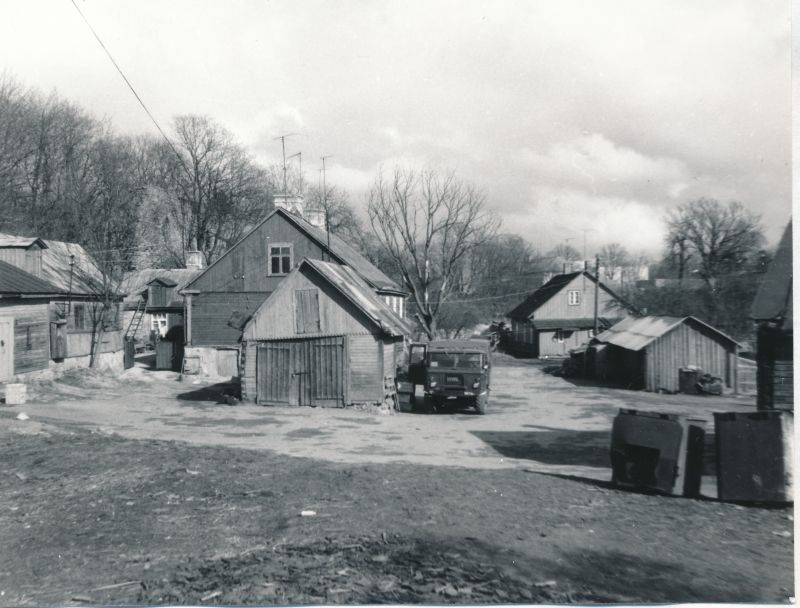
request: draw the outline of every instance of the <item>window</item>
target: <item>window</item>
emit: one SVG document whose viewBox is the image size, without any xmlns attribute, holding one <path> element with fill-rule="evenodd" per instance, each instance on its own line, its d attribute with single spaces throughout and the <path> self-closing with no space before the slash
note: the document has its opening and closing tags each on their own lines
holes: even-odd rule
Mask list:
<svg viewBox="0 0 800 608">
<path fill-rule="evenodd" d="M 581 301 L 580 297 L 582 293 L 578 290 L 569 290 L 568 293 L 568 305 L 572 306 L 573 305 L 580 305 Z"/>
<path fill-rule="evenodd" d="M 269 246 L 269 276 L 277 276 L 289 274 L 292 267 L 292 244 L 279 244 Z"/>
<path fill-rule="evenodd" d="M 86 330 L 86 314 L 85 305 L 81 304 L 73 304 L 73 312 L 74 330 Z"/>
<path fill-rule="evenodd" d="M 167 313 L 156 313 L 151 315 L 151 331 L 155 331 L 162 337 L 166 336 L 167 328 Z"/>
</svg>

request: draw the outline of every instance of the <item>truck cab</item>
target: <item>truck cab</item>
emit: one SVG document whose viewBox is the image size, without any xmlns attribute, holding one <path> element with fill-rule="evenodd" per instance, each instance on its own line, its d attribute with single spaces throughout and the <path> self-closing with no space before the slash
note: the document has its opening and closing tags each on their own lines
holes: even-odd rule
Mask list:
<svg viewBox="0 0 800 608">
<path fill-rule="evenodd" d="M 440 340 L 427 343 L 416 343 L 411 345 L 409 369 L 409 379 L 414 384 L 423 386 L 427 401 L 435 411 L 444 407 L 448 401 L 467 403 L 475 408 L 478 413 L 485 414 L 488 406 L 490 387 L 491 349 L 489 340 Z"/>
</svg>

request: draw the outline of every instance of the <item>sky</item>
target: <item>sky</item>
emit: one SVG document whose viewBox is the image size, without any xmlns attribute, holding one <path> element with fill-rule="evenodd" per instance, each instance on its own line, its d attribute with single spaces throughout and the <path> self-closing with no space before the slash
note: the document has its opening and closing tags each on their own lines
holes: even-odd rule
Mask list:
<svg viewBox="0 0 800 608">
<path fill-rule="evenodd" d="M 348 190 L 354 205 L 363 212 L 365 195 L 378 173 L 399 165 L 453 170 L 485 191 L 489 207 L 503 219 L 503 231 L 521 235 L 542 251 L 565 242 L 590 254 L 610 241 L 654 257 L 662 250 L 665 214 L 679 204 L 702 197 L 739 201 L 761 216 L 768 242 L 774 246 L 791 213 L 791 147 L 790 2 L 770 0 L 482 0 L 228 0 L 224 1 L 75 0 L 160 124 L 167 130 L 174 115 L 207 114 L 228 128 L 259 162 L 270 165 L 281 161 L 280 135 L 289 133 L 287 155 L 301 152 L 306 179 L 317 181 L 323 155 L 327 156 L 327 183 Z M 0 4 L 0 70 L 44 92 L 55 91 L 109 121 L 120 133 L 156 132 L 153 125 L 97 43 L 70 0 L 6 0 Z"/>
</svg>

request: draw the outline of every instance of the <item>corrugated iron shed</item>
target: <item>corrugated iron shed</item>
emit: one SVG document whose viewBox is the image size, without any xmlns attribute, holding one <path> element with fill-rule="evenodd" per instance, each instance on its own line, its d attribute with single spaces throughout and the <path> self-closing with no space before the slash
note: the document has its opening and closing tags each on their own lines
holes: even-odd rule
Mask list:
<svg viewBox="0 0 800 608">
<path fill-rule="evenodd" d="M 399 317 L 378 297 L 370 286 L 352 268 L 338 264 L 305 258 L 298 269 L 302 271 L 304 267 L 310 267 L 324 278 L 382 329 L 389 335 L 398 336 L 409 335 L 414 329 L 404 320 Z"/>
<path fill-rule="evenodd" d="M 718 330 L 694 317 L 653 316 L 645 317 L 629 317 L 621 321 L 596 337 L 595 342 L 612 344 L 633 351 L 639 351 L 646 347 L 654 341 L 668 333 L 680 324 L 687 322 L 704 327 L 735 346 L 736 341 Z"/>
<path fill-rule="evenodd" d="M 791 220 L 785 229 L 775 255 L 756 295 L 751 310 L 751 318 L 757 321 L 774 321 L 783 320 L 783 329 L 791 329 L 792 323 L 792 277 L 793 273 L 792 254 L 792 224 Z"/>
<path fill-rule="evenodd" d="M 0 294 L 25 295 L 53 295 L 64 294 L 57 287 L 11 264 L 0 261 Z"/>
</svg>

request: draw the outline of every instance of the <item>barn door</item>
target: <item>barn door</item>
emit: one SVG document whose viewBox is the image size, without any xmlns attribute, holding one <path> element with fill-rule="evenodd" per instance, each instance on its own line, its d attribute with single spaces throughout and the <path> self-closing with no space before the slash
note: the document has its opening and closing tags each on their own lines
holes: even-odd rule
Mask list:
<svg viewBox="0 0 800 608">
<path fill-rule="evenodd" d="M 339 336 L 315 339 L 311 342 L 309 367 L 310 375 L 310 396 L 311 404 L 316 406 L 339 407 L 344 406 L 344 337 Z"/>
<path fill-rule="evenodd" d="M 0 318 L 0 382 L 8 381 L 12 379 L 14 374 L 14 320 L 11 318 Z"/>
<path fill-rule="evenodd" d="M 258 403 L 273 405 L 282 405 L 297 404 L 297 402 L 292 403 L 293 369 L 291 365 L 291 342 L 269 342 L 258 346 L 257 357 L 257 399 Z"/>
</svg>

